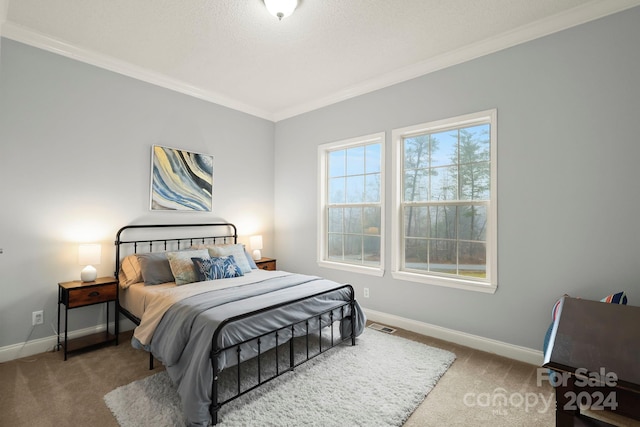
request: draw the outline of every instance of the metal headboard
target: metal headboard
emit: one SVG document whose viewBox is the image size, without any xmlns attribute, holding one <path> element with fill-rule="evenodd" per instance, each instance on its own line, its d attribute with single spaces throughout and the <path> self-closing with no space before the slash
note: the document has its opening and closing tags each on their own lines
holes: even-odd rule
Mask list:
<svg viewBox="0 0 640 427">
<path fill-rule="evenodd" d="M 148 245 L 148 252 L 153 252 L 154 246 L 160 244 L 166 251 L 169 243 L 174 243 L 179 250 L 181 244 L 187 244 L 191 246 L 195 243 L 202 243 L 209 242 L 216 243 L 220 242 L 224 244 L 231 243 L 237 243 L 237 229 L 235 225 L 231 223 L 196 223 L 194 224 L 150 224 L 130 225 L 120 228 L 117 233 L 115 242 L 116 250 L 116 260 L 115 277 L 118 277 L 121 259 L 121 247 L 124 245 L 132 245 L 133 249 L 133 253 L 137 253 L 140 247 Z M 139 238 L 135 240 L 122 240 L 121 236 L 128 230 L 135 229 L 166 229 L 168 228 L 172 229 L 187 228 L 191 228 L 192 231 L 201 230 L 205 233 L 213 233 L 209 235 L 196 235 L 184 237 L 155 238 Z"/>
</svg>

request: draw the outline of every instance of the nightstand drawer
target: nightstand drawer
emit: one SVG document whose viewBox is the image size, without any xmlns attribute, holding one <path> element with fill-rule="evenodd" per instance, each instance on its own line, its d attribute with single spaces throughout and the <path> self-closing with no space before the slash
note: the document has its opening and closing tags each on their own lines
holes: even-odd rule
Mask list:
<svg viewBox="0 0 640 427">
<path fill-rule="evenodd" d="M 117 291 L 116 284 L 105 284 L 96 286 L 77 288 L 68 290 L 63 297 L 63 303 L 69 308 L 84 306 L 102 302 L 113 301 L 117 298 Z"/>
<path fill-rule="evenodd" d="M 274 259 L 267 259 L 263 258 L 262 260 L 256 261 L 256 264 L 259 269 L 268 270 L 276 270 L 276 260 Z"/>
</svg>

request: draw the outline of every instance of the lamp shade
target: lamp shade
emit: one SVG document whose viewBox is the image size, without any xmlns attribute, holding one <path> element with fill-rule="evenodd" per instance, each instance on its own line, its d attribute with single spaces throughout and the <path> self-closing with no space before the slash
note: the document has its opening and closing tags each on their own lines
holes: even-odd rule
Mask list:
<svg viewBox="0 0 640 427">
<path fill-rule="evenodd" d="M 265 5 L 268 11 L 274 16 L 281 20 L 282 18 L 290 16 L 296 8 L 298 4 L 298 0 L 264 0 Z"/>
<path fill-rule="evenodd" d="M 250 239 L 250 245 L 252 249 L 263 249 L 262 235 L 257 235 L 255 236 L 251 236 Z"/>
<path fill-rule="evenodd" d="M 85 265 L 85 268 L 81 272 L 81 280 L 84 282 L 90 282 L 95 280 L 97 276 L 97 272 L 94 266 L 100 264 L 101 258 L 101 246 L 98 244 L 83 244 L 79 246 L 79 265 Z"/>
<path fill-rule="evenodd" d="M 96 265 L 100 264 L 101 258 L 101 246 L 98 244 L 81 244 L 79 247 L 79 265 Z"/>
<path fill-rule="evenodd" d="M 262 236 L 260 235 L 250 236 L 250 245 L 253 250 L 253 252 L 252 256 L 254 260 L 258 260 L 262 258 L 261 251 L 263 247 Z"/>
</svg>

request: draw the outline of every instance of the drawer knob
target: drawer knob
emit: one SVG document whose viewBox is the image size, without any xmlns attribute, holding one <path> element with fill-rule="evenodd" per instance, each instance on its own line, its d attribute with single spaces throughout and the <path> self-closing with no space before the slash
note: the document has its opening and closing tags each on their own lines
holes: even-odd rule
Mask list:
<svg viewBox="0 0 640 427">
<path fill-rule="evenodd" d="M 89 293 L 89 297 L 95 297 L 100 295 L 101 294 L 97 291 L 92 291 L 94 292 Z"/>
</svg>

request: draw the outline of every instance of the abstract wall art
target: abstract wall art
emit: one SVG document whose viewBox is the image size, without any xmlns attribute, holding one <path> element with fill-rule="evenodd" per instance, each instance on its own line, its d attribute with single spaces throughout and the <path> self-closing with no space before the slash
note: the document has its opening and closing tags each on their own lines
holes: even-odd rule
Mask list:
<svg viewBox="0 0 640 427">
<path fill-rule="evenodd" d="M 150 207 L 151 211 L 212 211 L 213 191 L 213 156 L 172 148 L 155 145 L 152 148 Z"/>
</svg>

